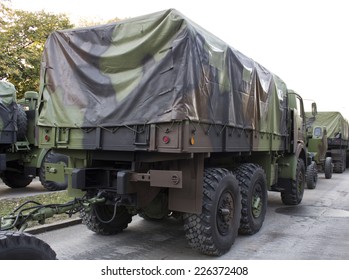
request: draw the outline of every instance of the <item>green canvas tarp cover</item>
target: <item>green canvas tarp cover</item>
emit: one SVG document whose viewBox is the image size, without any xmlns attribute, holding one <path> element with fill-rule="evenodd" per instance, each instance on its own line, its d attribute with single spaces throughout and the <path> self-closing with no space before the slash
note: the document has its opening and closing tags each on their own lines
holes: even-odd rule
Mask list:
<svg viewBox="0 0 349 280">
<path fill-rule="evenodd" d="M 187 120 L 234 126 L 285 135 L 286 131 L 286 102 L 287 89 L 283 81 L 260 65 L 228 45 L 175 10 L 169 10 L 105 25 L 69 30 L 58 31 L 51 34 L 46 42 L 42 60 L 41 75 L 42 108 L 37 125 L 55 127 L 108 127 L 137 124 L 146 124 Z"/>
<path fill-rule="evenodd" d="M 348 140 L 349 135 L 349 128 L 348 121 L 344 118 L 340 112 L 331 111 L 329 112 L 324 111 L 322 112 L 318 112 L 314 118 L 311 113 L 307 112 L 306 114 L 307 122 L 311 127 L 317 126 L 326 127 L 327 133 L 327 137 L 330 138 L 338 138 L 340 137 L 345 140 Z"/>
</svg>

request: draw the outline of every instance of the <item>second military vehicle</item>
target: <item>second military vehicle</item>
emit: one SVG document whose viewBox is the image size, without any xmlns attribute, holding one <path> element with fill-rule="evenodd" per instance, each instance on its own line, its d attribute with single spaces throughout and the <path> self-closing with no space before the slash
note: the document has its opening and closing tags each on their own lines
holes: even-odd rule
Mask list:
<svg viewBox="0 0 349 280">
<path fill-rule="evenodd" d="M 4 80 L 0 80 L 0 177 L 7 186 L 13 188 L 22 188 L 28 186 L 37 175 L 43 186 L 48 190 L 62 190 L 67 188 L 67 182 L 55 182 L 46 180 L 44 162 L 67 164 L 68 160 L 66 156 L 55 153 L 50 149 L 42 149 L 37 147 L 35 136 L 36 132 L 35 125 L 35 111 L 39 93 L 30 91 L 25 93 L 25 98 L 16 102 L 16 90 L 14 85 Z"/>
<path fill-rule="evenodd" d="M 333 172 L 338 173 L 342 173 L 346 170 L 347 159 L 349 155 L 349 125 L 347 120 L 343 116 L 340 112 L 335 111 L 331 112 L 319 111 L 315 116 L 311 116 L 308 112 L 306 113 L 308 121 L 309 126 L 313 128 L 317 128 L 317 132 L 318 131 L 326 129 L 327 139 L 327 146 L 326 159 L 329 163 L 330 159 L 328 158 L 332 158 Z"/>
<path fill-rule="evenodd" d="M 319 125 L 319 123 L 315 122 L 317 114 L 316 104 L 312 102 L 312 112 L 306 112 L 306 118 L 307 140 L 307 147 L 310 158 L 312 162 L 308 165 L 306 174 L 307 186 L 309 189 L 313 189 L 316 187 L 317 179 L 317 174 L 318 170 L 324 172 L 326 180 L 332 178 L 333 166 L 331 154 L 328 150 L 327 127 Z"/>
</svg>

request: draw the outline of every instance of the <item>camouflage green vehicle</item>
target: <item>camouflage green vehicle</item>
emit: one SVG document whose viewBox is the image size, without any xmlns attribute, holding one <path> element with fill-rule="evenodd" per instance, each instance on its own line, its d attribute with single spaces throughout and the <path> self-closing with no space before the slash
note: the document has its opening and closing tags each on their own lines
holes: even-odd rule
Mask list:
<svg viewBox="0 0 349 280">
<path fill-rule="evenodd" d="M 324 172 L 326 180 L 332 178 L 333 168 L 332 158 L 328 151 L 328 147 L 327 130 L 325 126 L 319 126 L 314 123 L 317 113 L 316 106 L 312 113 L 306 111 L 306 118 L 308 138 L 307 143 L 308 152 L 312 161 L 312 163 L 308 166 L 307 171 L 307 184 L 308 188 L 312 189 L 316 187 L 317 177 L 317 170 Z"/>
<path fill-rule="evenodd" d="M 34 177 L 39 176 L 41 182 L 44 187 L 49 190 L 61 190 L 67 188 L 67 182 L 59 183 L 46 180 L 45 175 L 44 162 L 57 163 L 61 162 L 66 165 L 68 161 L 66 156 L 54 153 L 49 149 L 38 148 L 36 144 L 35 135 L 35 112 L 38 96 L 38 92 L 26 92 L 23 100 L 16 101 L 16 88 L 10 83 L 1 79 L 0 84 L 0 177 L 7 186 L 13 188 L 21 188 L 25 187 L 31 183 Z"/>
<path fill-rule="evenodd" d="M 346 170 L 347 160 L 349 153 L 349 125 L 340 112 L 319 112 L 314 116 L 307 112 L 306 114 L 308 119 L 309 126 L 314 128 L 318 127 L 317 130 L 326 128 L 327 140 L 327 146 L 326 159 L 329 163 L 330 159 L 328 158 L 332 158 L 333 172 L 338 173 L 342 173 Z"/>
<path fill-rule="evenodd" d="M 68 176 L 68 192 L 75 199 L 71 207 L 80 210 L 83 221 L 91 231 L 105 235 L 116 234 L 125 229 L 136 214 L 148 219 L 160 220 L 174 216 L 183 218 L 185 234 L 190 246 L 207 255 L 222 255 L 230 249 L 238 233 L 250 235 L 259 231 L 265 218 L 268 191 L 280 191 L 282 202 L 287 205 L 297 205 L 302 201 L 305 182 L 305 170 L 308 164 L 306 147 L 305 118 L 302 98 L 297 94 L 289 91 L 282 80 L 259 64 L 228 45 L 175 10 L 169 10 L 106 25 L 53 32 L 47 40 L 42 61 L 40 95 L 37 120 L 39 147 L 68 155 L 70 164 L 63 168 L 55 164 L 46 164 L 47 178 L 56 182 Z"/>
</svg>

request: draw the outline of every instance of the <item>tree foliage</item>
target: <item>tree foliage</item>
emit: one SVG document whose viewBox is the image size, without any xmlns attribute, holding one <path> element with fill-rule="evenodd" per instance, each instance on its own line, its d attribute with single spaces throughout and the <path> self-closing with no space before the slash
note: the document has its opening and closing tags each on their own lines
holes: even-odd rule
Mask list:
<svg viewBox="0 0 349 280">
<path fill-rule="evenodd" d="M 0 80 L 5 78 L 16 86 L 18 93 L 18 97 L 21 98 L 25 91 L 32 90 L 38 91 L 39 87 L 39 77 L 41 57 L 46 39 L 52 31 L 56 30 L 72 28 L 73 26 L 66 15 L 58 14 L 53 14 L 42 11 L 38 12 L 31 12 L 19 10 L 14 10 L 10 8 L 7 1 L 0 0 Z"/>
<path fill-rule="evenodd" d="M 101 20 L 96 19 L 82 18 L 80 18 L 78 24 L 77 22 L 76 27 L 85 27 L 94 26 L 111 23 L 117 22 L 123 20 L 117 17 L 115 17 L 113 18 L 108 20 L 104 20 L 100 19 Z"/>
</svg>

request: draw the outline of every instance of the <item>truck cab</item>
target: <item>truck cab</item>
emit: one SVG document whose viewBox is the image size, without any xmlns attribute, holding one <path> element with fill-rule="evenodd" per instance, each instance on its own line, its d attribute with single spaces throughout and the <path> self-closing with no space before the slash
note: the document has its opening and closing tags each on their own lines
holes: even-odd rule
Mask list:
<svg viewBox="0 0 349 280">
<path fill-rule="evenodd" d="M 303 100 L 301 96 L 293 90 L 289 89 L 288 92 L 288 105 L 291 111 L 296 116 L 293 118 L 295 123 L 293 123 L 294 129 L 293 128 L 294 134 L 294 143 L 302 143 L 302 144 L 306 143 L 306 120 L 304 106 Z"/>
</svg>

